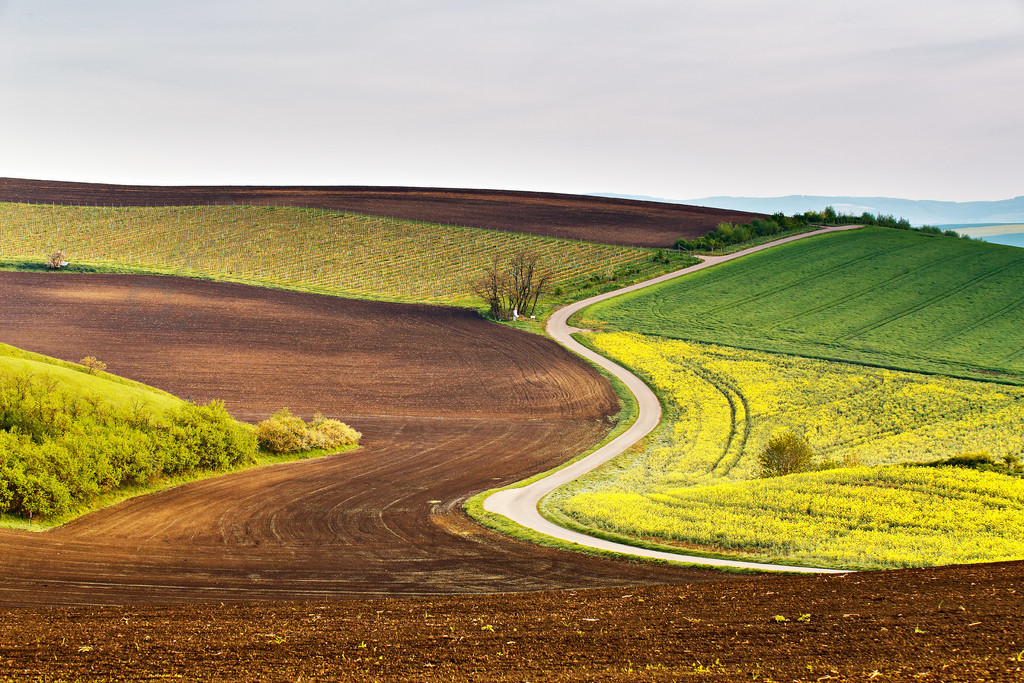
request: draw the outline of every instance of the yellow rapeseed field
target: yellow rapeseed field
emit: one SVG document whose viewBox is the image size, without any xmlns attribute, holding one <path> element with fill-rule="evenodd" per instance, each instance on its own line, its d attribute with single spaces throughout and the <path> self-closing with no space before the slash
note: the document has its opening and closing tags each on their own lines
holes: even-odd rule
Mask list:
<svg viewBox="0 0 1024 683">
<path fill-rule="evenodd" d="M 923 468 L 904 465 L 984 452 L 998 459 L 1020 456 L 1024 447 L 1024 388 L 874 368 L 623 333 L 600 333 L 591 337 L 596 349 L 645 375 L 667 403 L 666 421 L 643 452 L 618 460 L 553 495 L 548 505 L 586 526 L 628 536 L 660 539 L 670 544 L 813 564 L 854 568 L 912 566 L 1024 558 L 1024 480 L 1002 474 L 954 468 Z M 771 479 L 758 479 L 757 454 L 772 436 L 786 430 L 805 436 L 827 470 Z"/>
</svg>

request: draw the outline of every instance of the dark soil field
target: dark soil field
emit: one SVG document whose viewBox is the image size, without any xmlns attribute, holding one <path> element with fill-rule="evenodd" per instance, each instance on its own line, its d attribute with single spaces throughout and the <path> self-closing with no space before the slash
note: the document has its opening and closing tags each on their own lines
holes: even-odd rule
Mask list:
<svg viewBox="0 0 1024 683">
<path fill-rule="evenodd" d="M 689 583 L 683 575 L 675 585 L 477 596 L 247 604 L 219 603 L 169 607 L 137 606 L 0 611 L 0 680 L 183 680 L 352 681 L 1014 681 L 1024 680 L 1024 563 L 823 577 L 757 577 L 718 583 Z"/>
<path fill-rule="evenodd" d="M 0 531 L 0 680 L 495 680 L 1023 680 L 1024 670 L 1024 562 L 822 577 L 748 576 L 605 559 L 534 546 L 485 530 L 461 513 L 461 502 L 479 490 L 523 477 L 569 458 L 607 434 L 615 396 L 599 375 L 548 340 L 488 323 L 466 310 L 361 302 L 226 284 L 154 277 L 0 273 L 0 341 L 69 360 L 96 355 L 113 371 L 200 402 L 219 397 L 241 419 L 257 420 L 285 405 L 306 417 L 316 411 L 345 420 L 364 433 L 364 448 L 338 456 L 292 463 L 206 480 L 123 503 L 45 533 Z"/>
<path fill-rule="evenodd" d="M 106 361 L 110 370 L 201 403 L 219 397 L 237 417 L 256 421 L 285 406 L 307 417 L 318 411 L 343 420 L 364 433 L 364 449 L 339 456 L 275 466 L 202 481 L 117 505 L 45 533 L 0 531 L 0 605 L 30 605 L 336 598 L 360 595 L 472 593 L 618 585 L 674 579 L 678 571 L 539 549 L 478 527 L 462 514 L 460 504 L 472 494 L 558 464 L 603 438 L 618 403 L 604 379 L 548 339 L 494 325 L 463 309 L 383 304 L 174 278 L 0 273 L 0 337 L 6 343 L 72 361 L 91 354 Z M 682 572 L 696 579 L 719 580 L 723 577 L 705 572 Z"/>
<path fill-rule="evenodd" d="M 679 238 L 693 239 L 713 230 L 719 222 L 747 223 L 761 214 L 665 203 L 549 193 L 429 188 L 373 187 L 154 186 L 129 186 L 0 178 L 0 201 L 13 202 L 113 206 L 149 206 L 238 204 L 313 207 L 420 221 L 517 232 L 628 246 L 669 247 Z"/>
</svg>

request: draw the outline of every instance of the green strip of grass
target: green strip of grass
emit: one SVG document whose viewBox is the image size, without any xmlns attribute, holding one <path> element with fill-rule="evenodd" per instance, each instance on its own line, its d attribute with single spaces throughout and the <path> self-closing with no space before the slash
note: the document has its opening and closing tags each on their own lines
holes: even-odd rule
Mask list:
<svg viewBox="0 0 1024 683">
<path fill-rule="evenodd" d="M 935 235 L 878 228 L 807 238 L 589 307 L 576 317 L 580 326 L 636 331 L 646 334 L 898 369 L 1019 384 L 1024 383 L 1024 351 L 1019 330 L 1024 329 L 1024 252 L 1018 248 Z"/>
</svg>

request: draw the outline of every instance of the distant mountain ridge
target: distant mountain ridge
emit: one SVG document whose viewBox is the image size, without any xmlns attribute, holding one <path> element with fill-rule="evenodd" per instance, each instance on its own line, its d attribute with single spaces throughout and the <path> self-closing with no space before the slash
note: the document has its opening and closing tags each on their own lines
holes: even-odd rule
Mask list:
<svg viewBox="0 0 1024 683">
<path fill-rule="evenodd" d="M 967 225 L 983 223 L 998 224 L 1024 223 L 1024 195 L 1008 200 L 960 202 L 929 200 L 914 200 L 884 197 L 822 196 L 800 195 L 761 198 L 721 196 L 676 200 L 626 195 L 599 194 L 606 197 L 675 203 L 769 214 L 780 212 L 790 215 L 811 210 L 819 211 L 830 205 L 839 213 L 859 215 L 865 212 L 906 218 L 915 226 L 927 224 L 940 226 Z"/>
</svg>

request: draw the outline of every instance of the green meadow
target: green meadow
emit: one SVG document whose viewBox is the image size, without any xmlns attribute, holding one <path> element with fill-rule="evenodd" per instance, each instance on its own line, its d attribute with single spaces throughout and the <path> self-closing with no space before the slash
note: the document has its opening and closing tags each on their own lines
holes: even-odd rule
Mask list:
<svg viewBox="0 0 1024 683">
<path fill-rule="evenodd" d="M 907 370 L 1024 384 L 1024 249 L 916 232 L 872 227 L 800 240 L 592 306 L 576 316 L 573 323 L 581 327 L 629 330 L 645 334 Z"/>
</svg>

